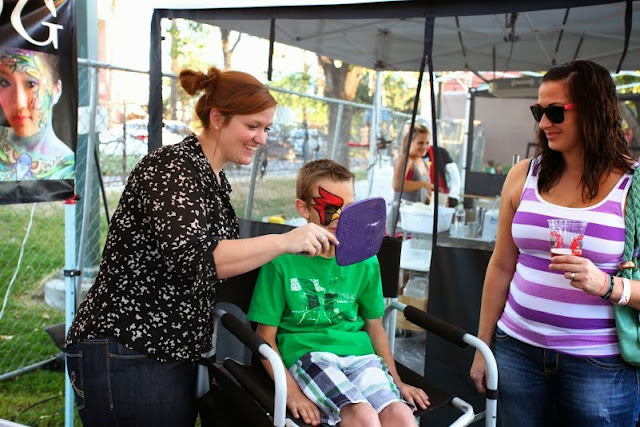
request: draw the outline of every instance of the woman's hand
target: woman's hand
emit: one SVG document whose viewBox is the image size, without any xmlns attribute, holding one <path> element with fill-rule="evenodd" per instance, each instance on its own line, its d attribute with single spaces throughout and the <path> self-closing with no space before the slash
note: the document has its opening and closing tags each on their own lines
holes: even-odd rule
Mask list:
<svg viewBox="0 0 640 427">
<path fill-rule="evenodd" d="M 340 243 L 332 233 L 321 227 L 312 223 L 307 224 L 296 228 L 286 233 L 281 235 L 285 242 L 285 253 L 305 253 L 309 258 L 320 254 L 330 252 L 331 244 L 336 245 Z"/>
<path fill-rule="evenodd" d="M 472 365 L 470 369 L 470 376 L 474 383 L 478 392 L 482 394 L 486 393 L 487 368 L 485 360 L 480 351 L 476 351 L 474 357 Z"/>
<path fill-rule="evenodd" d="M 415 407 L 419 407 L 423 410 L 427 408 L 430 404 L 429 398 L 426 393 L 422 389 L 406 384 L 402 382 L 398 382 L 398 387 L 404 399 L 409 403 Z"/>
<path fill-rule="evenodd" d="M 292 387 L 292 389 L 287 392 L 287 407 L 294 417 L 297 419 L 301 418 L 307 424 L 314 425 L 320 425 L 322 420 L 320 411 L 314 403 L 306 397 L 299 387 Z"/>
<path fill-rule="evenodd" d="M 595 295 L 600 296 L 602 288 L 608 286 L 607 278 L 607 274 L 594 265 L 590 260 L 579 256 L 571 255 L 559 255 L 551 258 L 550 270 L 564 272 L 564 277 L 569 280 L 570 285 L 591 295 Z"/>
</svg>

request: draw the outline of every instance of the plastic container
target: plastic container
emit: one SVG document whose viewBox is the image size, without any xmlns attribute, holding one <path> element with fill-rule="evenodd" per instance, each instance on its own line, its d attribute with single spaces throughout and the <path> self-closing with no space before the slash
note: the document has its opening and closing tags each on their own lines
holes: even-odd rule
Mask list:
<svg viewBox="0 0 640 427">
<path fill-rule="evenodd" d="M 410 297 L 421 298 L 426 298 L 428 290 L 428 279 L 423 276 L 415 276 L 408 281 L 403 290 L 403 295 Z"/>
<path fill-rule="evenodd" d="M 465 224 L 462 222 L 456 222 L 455 219 L 451 226 L 449 232 L 451 237 L 455 238 L 464 237 L 465 233 Z"/>
<path fill-rule="evenodd" d="M 498 210 L 496 209 L 491 209 L 486 212 L 484 216 L 484 220 L 482 230 L 482 240 L 491 241 L 495 241 L 497 238 Z"/>
<path fill-rule="evenodd" d="M 402 269 L 425 272 L 429 272 L 431 261 L 431 240 L 412 238 L 402 242 L 400 262 L 400 266 Z"/>
<path fill-rule="evenodd" d="M 429 210 L 417 209 L 413 206 L 400 207 L 401 225 L 403 230 L 409 232 L 417 233 L 432 234 L 433 230 L 433 225 L 434 213 L 433 209 Z M 438 210 L 438 233 L 449 230 L 455 210 L 456 209 L 440 206 Z"/>
</svg>

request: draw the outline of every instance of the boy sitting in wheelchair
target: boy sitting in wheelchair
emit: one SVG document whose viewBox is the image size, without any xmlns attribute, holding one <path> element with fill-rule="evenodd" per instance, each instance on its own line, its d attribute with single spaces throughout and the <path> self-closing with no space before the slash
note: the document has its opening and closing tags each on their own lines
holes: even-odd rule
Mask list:
<svg viewBox="0 0 640 427">
<path fill-rule="evenodd" d="M 334 257 L 334 246 L 322 255 L 314 257 L 292 254 L 282 255 L 261 268 L 248 314 L 249 319 L 258 323 L 257 331 L 281 356 L 287 369 L 287 407 L 295 418 L 301 418 L 307 424 L 382 426 L 416 426 L 413 411 L 416 405 L 424 410 L 430 403 L 425 391 L 403 383 L 398 375 L 381 319 L 385 309 L 380 276 L 380 269 L 376 256 L 349 266 L 338 267 Z M 298 173 L 296 188 L 296 208 L 301 216 L 335 234 L 340 210 L 354 201 L 354 174 L 334 161 L 322 159 L 305 164 Z M 269 364 L 265 362 L 265 367 L 273 378 Z"/>
</svg>

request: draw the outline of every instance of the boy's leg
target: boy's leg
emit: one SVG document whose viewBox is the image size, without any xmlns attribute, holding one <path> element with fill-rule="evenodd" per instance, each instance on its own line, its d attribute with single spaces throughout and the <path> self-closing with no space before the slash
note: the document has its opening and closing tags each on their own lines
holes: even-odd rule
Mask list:
<svg viewBox="0 0 640 427">
<path fill-rule="evenodd" d="M 399 402 L 405 404 L 412 412 L 413 408 L 402 398 L 400 390 L 397 387 L 384 362 L 379 356 L 374 354 L 365 356 L 352 356 L 343 358 L 344 362 L 343 371 L 350 382 L 355 385 L 378 413 L 380 413 L 389 405 L 395 402 Z"/>
<path fill-rule="evenodd" d="M 341 421 L 341 410 L 346 406 L 354 407 L 358 404 L 368 404 L 366 399 L 355 385 L 351 383 L 342 371 L 340 364 L 341 358 L 330 353 L 318 352 L 313 352 L 305 355 L 289 368 L 290 373 L 305 395 L 321 410 L 324 424 L 335 425 Z M 361 414 L 359 408 L 354 414 Z"/>
<path fill-rule="evenodd" d="M 380 420 L 377 411 L 368 403 L 354 403 L 343 406 L 340 412 L 341 421 L 341 425 L 344 425 L 352 427 L 376 427 L 381 426 Z"/>
<path fill-rule="evenodd" d="M 381 411 L 379 415 L 379 419 L 382 427 L 410 426 L 414 427 L 417 425 L 417 421 L 413 413 L 413 411 L 406 403 L 400 402 L 392 402 Z"/>
</svg>

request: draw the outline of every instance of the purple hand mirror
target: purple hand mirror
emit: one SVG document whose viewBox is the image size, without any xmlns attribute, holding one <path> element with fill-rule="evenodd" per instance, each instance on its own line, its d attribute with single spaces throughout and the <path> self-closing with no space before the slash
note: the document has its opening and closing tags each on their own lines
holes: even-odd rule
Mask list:
<svg viewBox="0 0 640 427">
<path fill-rule="evenodd" d="M 376 254 L 379 250 L 383 241 L 386 218 L 386 204 L 384 199 L 380 197 L 374 197 L 354 202 L 343 209 L 340 215 L 336 232 L 336 237 L 340 243 L 336 248 L 335 252 L 337 265 L 344 266 L 353 264 L 364 260 Z"/>
</svg>

